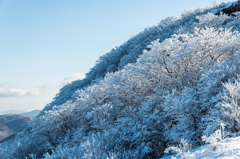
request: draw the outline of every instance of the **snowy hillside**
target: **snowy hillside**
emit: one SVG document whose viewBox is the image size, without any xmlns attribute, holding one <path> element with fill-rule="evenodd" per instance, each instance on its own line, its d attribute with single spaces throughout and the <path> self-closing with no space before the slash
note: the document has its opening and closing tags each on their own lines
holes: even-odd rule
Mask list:
<svg viewBox="0 0 240 159">
<path fill-rule="evenodd" d="M 218 23 L 214 24 L 215 21 L 213 15 L 208 13 L 218 14 L 221 12 L 231 12 L 227 8 L 235 3 L 224 3 L 217 7 L 219 4 L 212 8 L 197 8 L 194 12 L 185 10 L 180 18 L 168 17 L 159 22 L 157 25 L 147 28 L 120 46 L 114 48 L 109 52 L 100 57 L 93 68 L 86 74 L 86 78 L 82 80 L 78 80 L 71 83 L 61 88 L 59 92 L 56 96 L 51 103 L 47 104 L 46 106 L 40 114 L 40 116 L 44 115 L 44 111 L 51 110 L 53 106 L 60 105 L 68 101 L 74 101 L 76 100 L 74 95 L 77 90 L 83 89 L 103 78 L 104 78 L 107 73 L 111 73 L 123 69 L 128 63 L 135 63 L 138 57 L 142 54 L 144 49 L 148 50 L 147 46 L 151 44 L 151 42 L 158 39 L 161 42 L 175 34 L 185 33 L 189 33 L 193 32 L 193 27 L 198 27 L 202 28 L 206 25 L 209 27 L 214 27 L 217 25 L 221 26 L 225 19 L 215 17 Z M 208 23 L 213 23 L 213 24 L 204 24 L 203 20 L 204 21 L 208 21 Z M 200 21 L 202 21 L 202 24 L 196 24 Z M 228 28 L 232 26 L 229 25 L 224 27 Z M 200 15 L 206 15 L 204 16 L 197 17 Z"/>
<path fill-rule="evenodd" d="M 27 126 L 13 139 L 0 144 L 0 158 L 8 159 L 29 158 L 62 159 L 104 159 L 108 158 L 115 159 L 154 159 L 165 157 L 166 153 L 171 154 L 177 153 L 186 158 L 234 157 L 240 157 L 237 145 L 233 146 L 239 140 L 240 132 L 240 27 L 240 1 L 231 3 L 215 3 L 213 7 L 201 8 L 183 12 L 180 18 L 168 17 L 155 26 L 146 29 L 109 53 L 103 55 L 83 80 L 73 82 L 63 87 L 53 101 L 47 105 L 39 116 L 28 122 Z M 187 153 L 191 146 L 193 148 L 192 153 Z"/>
</svg>

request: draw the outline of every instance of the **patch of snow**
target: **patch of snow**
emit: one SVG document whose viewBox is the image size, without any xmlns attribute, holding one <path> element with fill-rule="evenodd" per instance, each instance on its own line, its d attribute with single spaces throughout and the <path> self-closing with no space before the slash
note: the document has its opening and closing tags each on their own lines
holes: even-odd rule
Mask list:
<svg viewBox="0 0 240 159">
<path fill-rule="evenodd" d="M 240 137 L 235 137 L 237 138 L 231 138 L 223 140 L 223 142 L 218 145 L 215 150 L 212 149 L 210 144 L 208 144 L 204 146 L 199 147 L 195 149 L 190 150 L 190 158 L 188 159 L 240 159 Z M 179 155 L 174 155 L 172 156 L 166 156 L 160 159 L 181 159 L 181 156 Z"/>
</svg>

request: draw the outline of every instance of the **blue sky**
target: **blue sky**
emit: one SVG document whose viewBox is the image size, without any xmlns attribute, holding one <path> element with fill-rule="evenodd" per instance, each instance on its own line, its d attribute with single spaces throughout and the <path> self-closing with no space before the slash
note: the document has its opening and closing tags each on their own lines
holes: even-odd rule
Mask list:
<svg viewBox="0 0 240 159">
<path fill-rule="evenodd" d="M 212 5 L 215 0 L 123 0 L 119 1 L 107 0 L 39 0 L 0 0 L 0 85 L 0 111 L 12 109 L 30 110 L 41 109 L 48 103 L 52 101 L 52 99 L 61 87 L 72 80 L 83 78 L 85 73 L 93 66 L 98 57 L 108 52 L 113 48 L 120 45 L 145 28 L 155 25 L 168 16 L 172 16 L 179 17 L 184 9 L 193 9 L 199 6 L 203 7 Z M 220 0 L 217 2 L 224 2 Z"/>
</svg>

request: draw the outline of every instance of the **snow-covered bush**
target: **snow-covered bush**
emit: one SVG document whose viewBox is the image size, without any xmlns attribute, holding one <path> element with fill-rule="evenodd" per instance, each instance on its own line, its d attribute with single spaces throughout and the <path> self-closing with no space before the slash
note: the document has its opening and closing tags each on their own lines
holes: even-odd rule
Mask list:
<svg viewBox="0 0 240 159">
<path fill-rule="evenodd" d="M 205 132 L 205 133 L 209 133 L 210 130 L 216 130 L 220 123 L 224 123 L 225 125 L 227 134 L 231 136 L 239 136 L 240 134 L 238 133 L 240 129 L 240 107 L 238 103 L 239 103 L 240 97 L 240 82 L 239 77 L 233 82 L 230 81 L 224 84 L 225 89 L 224 89 L 223 93 L 219 95 L 222 100 L 222 101 L 218 103 L 213 107 L 209 113 L 209 114 L 205 119 L 206 122 L 207 120 L 207 126 Z"/>
<path fill-rule="evenodd" d="M 189 140 L 192 144 L 197 145 L 195 144 L 200 144 L 200 142 L 197 135 L 198 128 L 199 126 L 200 118 L 198 115 L 197 105 L 196 100 L 196 90 L 195 90 L 191 88 L 187 88 L 180 92 L 174 91 L 170 94 L 165 96 L 163 104 L 164 109 L 163 110 L 162 114 L 165 115 L 165 122 L 167 125 L 165 132 L 165 136 L 168 141 L 169 144 L 175 144 L 180 142 L 181 138 L 184 138 Z"/>
<path fill-rule="evenodd" d="M 209 143 L 211 145 L 209 145 L 213 151 L 215 151 L 218 145 L 222 142 L 223 142 L 224 138 L 225 140 L 227 136 L 226 136 L 224 128 L 225 128 L 225 124 L 224 123 L 220 123 L 220 129 L 216 130 L 214 133 L 209 136 L 204 135 L 203 137 L 202 135 L 202 139 L 205 143 Z"/>
</svg>

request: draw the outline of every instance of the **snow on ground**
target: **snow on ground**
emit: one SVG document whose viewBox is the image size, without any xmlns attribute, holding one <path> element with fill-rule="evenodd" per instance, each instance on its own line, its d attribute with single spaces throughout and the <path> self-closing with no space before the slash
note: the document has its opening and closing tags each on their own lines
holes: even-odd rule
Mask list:
<svg viewBox="0 0 240 159">
<path fill-rule="evenodd" d="M 235 137 L 237 138 L 231 138 L 223 140 L 223 142 L 218 144 L 214 152 L 213 148 L 214 149 L 212 145 L 210 144 L 203 146 L 199 147 L 195 149 L 190 150 L 190 152 L 188 156 L 188 158 L 185 158 L 185 159 L 235 159 L 240 159 L 240 137 Z M 172 156 L 167 156 L 160 159 L 184 159 L 179 155 L 176 155 Z"/>
</svg>

